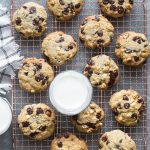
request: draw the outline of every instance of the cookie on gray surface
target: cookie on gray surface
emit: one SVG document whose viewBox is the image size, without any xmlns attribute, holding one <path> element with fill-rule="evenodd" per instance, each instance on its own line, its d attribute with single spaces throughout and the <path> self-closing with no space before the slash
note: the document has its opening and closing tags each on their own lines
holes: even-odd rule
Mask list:
<svg viewBox="0 0 150 150">
<path fill-rule="evenodd" d="M 112 131 L 104 133 L 99 140 L 99 150 L 136 150 L 136 146 L 135 142 L 131 139 L 132 138 L 127 135 L 129 134 L 122 132 L 124 131 L 118 130 L 112 130 Z"/>
<path fill-rule="evenodd" d="M 148 40 L 145 35 L 141 33 L 137 33 L 132 31 L 127 31 L 129 32 L 122 33 L 122 34 L 118 36 L 116 43 L 116 47 L 115 52 L 116 56 L 120 58 L 124 64 L 131 66 L 137 66 L 141 65 L 146 61 L 150 54 L 150 42 L 149 44 Z"/>
<path fill-rule="evenodd" d="M 58 20 L 64 21 L 69 20 L 76 16 L 78 14 L 79 14 L 82 8 L 83 2 L 83 0 L 47 0 L 47 4 L 49 9 L 56 18 Z"/>
<path fill-rule="evenodd" d="M 18 116 L 18 124 L 20 129 L 24 135 L 29 137 L 35 140 L 43 140 L 47 138 L 53 134 L 55 129 L 56 119 L 54 111 L 47 105 L 43 103 L 38 103 L 40 104 L 33 104 L 24 106 L 23 108 Z"/>
<path fill-rule="evenodd" d="M 86 133 L 91 133 L 96 131 L 103 125 L 104 113 L 103 109 L 95 103 L 93 101 L 85 110 L 77 115 L 73 116 L 72 116 L 71 120 L 72 124 L 76 127 L 78 131 Z"/>
<path fill-rule="evenodd" d="M 78 47 L 77 43 L 73 38 L 71 35 L 68 35 L 60 31 L 56 31 L 58 32 L 55 32 L 48 34 L 44 40 L 43 39 L 42 46 L 42 52 L 49 60 L 51 64 L 55 66 L 59 66 L 64 64 L 68 61 L 72 59 L 76 54 L 78 51 Z"/>
<path fill-rule="evenodd" d="M 98 55 L 93 57 L 88 61 L 88 62 L 84 69 L 84 75 L 86 75 L 89 79 L 91 83 L 93 86 L 98 88 L 102 90 L 105 90 L 117 83 L 117 82 L 119 78 L 119 67 L 117 65 L 109 56 L 105 55 Z"/>
<path fill-rule="evenodd" d="M 50 84 L 54 77 L 54 72 L 52 68 L 44 59 L 31 58 L 27 58 L 23 60 L 23 65 L 20 69 L 18 73 L 19 84 L 21 88 L 22 88 L 26 91 L 33 93 L 39 92 L 44 90 L 48 88 L 49 84 Z"/>
<path fill-rule="evenodd" d="M 112 41 L 112 39 L 114 35 L 114 28 L 110 21 L 109 21 L 104 17 L 101 15 L 93 15 L 95 16 L 90 16 L 86 17 L 80 26 L 79 35 L 79 36 L 81 40 L 87 48 L 91 48 L 92 49 L 104 47 L 109 46 Z"/>
<path fill-rule="evenodd" d="M 139 93 L 133 90 L 129 89 L 130 90 L 122 90 L 113 94 L 110 99 L 109 104 L 111 108 L 114 113 L 116 121 L 121 124 L 127 126 L 135 126 L 138 122 L 141 116 L 143 111 L 144 111 L 144 107 L 145 107 L 143 98 L 141 97 Z"/>
<path fill-rule="evenodd" d="M 46 11 L 44 7 L 36 3 L 32 2 L 27 2 L 29 3 L 26 3 L 21 7 L 14 12 L 12 22 L 17 32 L 19 32 L 24 38 L 33 37 L 37 37 L 41 36 L 41 34 L 45 31 L 47 23 L 47 15 Z"/>
<path fill-rule="evenodd" d="M 121 17 L 125 15 L 128 15 L 130 13 L 133 6 L 133 0 L 98 0 L 99 2 L 100 7 L 102 12 L 108 16 L 110 16 L 116 18 Z"/>
<path fill-rule="evenodd" d="M 88 146 L 86 142 L 84 140 L 80 139 L 75 135 L 68 133 L 66 134 L 65 134 L 59 137 L 57 137 L 53 140 L 52 141 L 50 147 L 51 150 L 88 150 Z"/>
</svg>

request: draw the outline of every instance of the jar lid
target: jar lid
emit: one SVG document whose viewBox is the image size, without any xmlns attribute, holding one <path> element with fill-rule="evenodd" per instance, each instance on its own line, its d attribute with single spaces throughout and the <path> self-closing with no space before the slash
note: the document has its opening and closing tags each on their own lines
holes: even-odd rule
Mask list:
<svg viewBox="0 0 150 150">
<path fill-rule="evenodd" d="M 75 71 L 69 70 L 71 71 L 66 71 L 59 74 L 58 74 L 52 82 L 49 89 L 49 94 L 50 100 L 53 106 L 61 113 L 67 115 L 74 115 L 79 113 L 89 106 L 90 103 L 92 98 L 93 89 L 87 77 L 82 74 Z"/>
</svg>

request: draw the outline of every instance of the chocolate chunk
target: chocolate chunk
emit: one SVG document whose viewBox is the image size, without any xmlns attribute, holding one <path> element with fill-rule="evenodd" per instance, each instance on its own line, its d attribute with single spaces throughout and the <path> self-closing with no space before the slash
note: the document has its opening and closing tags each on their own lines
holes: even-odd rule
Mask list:
<svg viewBox="0 0 150 150">
<path fill-rule="evenodd" d="M 100 112 L 96 114 L 96 118 L 99 119 L 101 118 L 101 113 Z"/>
<path fill-rule="evenodd" d="M 117 107 L 118 109 L 122 109 L 120 102 L 119 104 L 118 102 Z"/>
<path fill-rule="evenodd" d="M 116 46 L 117 49 L 121 48 L 121 44 L 119 43 L 117 43 Z"/>
<path fill-rule="evenodd" d="M 131 118 L 135 119 L 136 121 L 137 119 L 137 115 L 138 114 L 134 113 L 131 115 Z"/>
<path fill-rule="evenodd" d="M 27 108 L 27 114 L 30 115 L 34 112 L 33 111 L 32 108 Z"/>
<path fill-rule="evenodd" d="M 58 147 L 62 148 L 61 147 L 63 146 L 62 142 L 59 142 L 57 143 Z"/>
<path fill-rule="evenodd" d="M 110 4 L 114 4 L 116 2 L 113 0 L 109 0 L 109 2 Z"/>
<path fill-rule="evenodd" d="M 48 77 L 44 77 L 44 79 L 42 81 L 42 85 L 43 85 L 48 82 Z"/>
<path fill-rule="evenodd" d="M 94 123 L 91 123 L 90 122 L 86 123 L 87 126 L 93 129 L 97 128 L 96 127 Z"/>
<path fill-rule="evenodd" d="M 103 0 L 103 4 L 106 5 L 109 3 L 109 0 Z"/>
<path fill-rule="evenodd" d="M 65 133 L 64 136 L 65 138 L 69 138 L 70 134 L 71 133 Z"/>
<path fill-rule="evenodd" d="M 117 116 L 118 116 L 118 111 L 116 107 L 113 111 L 114 115 Z"/>
<path fill-rule="evenodd" d="M 45 19 L 43 17 L 38 16 L 39 19 L 42 23 Z"/>
<path fill-rule="evenodd" d="M 81 5 L 79 4 L 81 3 L 79 3 L 74 6 L 76 7 L 74 8 L 79 9 Z"/>
<path fill-rule="evenodd" d="M 67 15 L 69 12 L 69 8 L 67 7 L 65 7 L 62 13 L 65 15 Z"/>
<path fill-rule="evenodd" d="M 74 44 L 70 44 L 68 47 L 68 50 L 72 50 L 74 48 L 73 45 Z"/>
<path fill-rule="evenodd" d="M 42 69 L 42 64 L 41 63 L 37 64 L 39 63 L 34 63 L 34 67 L 35 66 L 37 71 L 41 69 Z"/>
<path fill-rule="evenodd" d="M 27 6 L 21 6 L 25 9 L 27 9 Z"/>
<path fill-rule="evenodd" d="M 145 111 L 145 107 L 144 106 L 138 110 L 139 112 L 139 114 L 141 114 Z"/>
<path fill-rule="evenodd" d="M 143 98 L 139 98 L 141 99 L 138 99 L 138 103 L 142 103 L 143 105 L 144 101 Z"/>
<path fill-rule="evenodd" d="M 100 148 L 98 149 L 100 149 L 104 148 L 103 147 L 100 143 L 98 147 Z"/>
<path fill-rule="evenodd" d="M 115 72 L 111 71 L 109 72 L 110 74 L 110 80 L 108 84 L 109 88 L 110 87 L 114 84 L 116 79 L 118 75 L 118 71 L 113 71 Z"/>
<path fill-rule="evenodd" d="M 44 75 L 40 73 L 39 75 L 35 76 L 35 80 L 38 82 L 41 82 L 39 81 L 44 80 Z"/>
<path fill-rule="evenodd" d="M 28 76 L 28 72 L 24 72 L 24 75 Z"/>
<path fill-rule="evenodd" d="M 134 59 L 137 63 L 140 59 L 138 58 L 140 57 L 134 56 Z"/>
<path fill-rule="evenodd" d="M 118 141 L 120 142 L 118 143 L 122 143 L 123 139 L 122 139 Z"/>
<path fill-rule="evenodd" d="M 125 95 L 123 95 L 123 100 L 129 101 L 128 100 L 130 99 Z"/>
<path fill-rule="evenodd" d="M 124 106 L 125 109 L 129 109 L 130 105 L 129 103 L 125 103 Z"/>
<path fill-rule="evenodd" d="M 101 140 L 104 142 L 106 142 L 108 140 L 107 136 L 102 136 Z"/>
<path fill-rule="evenodd" d="M 34 19 L 32 24 L 38 26 L 39 24 L 39 18 L 36 18 Z"/>
<path fill-rule="evenodd" d="M 118 13 L 120 14 L 124 13 L 124 8 L 122 6 L 118 6 L 117 9 Z"/>
<path fill-rule="evenodd" d="M 25 121 L 26 122 L 22 122 L 22 126 L 24 127 L 28 127 L 30 125 L 29 122 Z"/>
<path fill-rule="evenodd" d="M 64 0 L 59 0 L 59 2 L 61 5 L 65 5 L 65 4 Z"/>
<path fill-rule="evenodd" d="M 38 32 L 42 32 L 42 26 L 38 26 L 37 29 Z"/>
<path fill-rule="evenodd" d="M 103 35 L 103 31 L 97 31 L 96 34 L 100 37 L 104 36 Z"/>
<path fill-rule="evenodd" d="M 87 72 L 88 72 L 88 77 L 92 77 L 91 76 L 93 72 L 91 68 L 92 67 L 85 67 L 84 71 Z"/>
<path fill-rule="evenodd" d="M 119 5 L 123 5 L 124 1 L 125 0 L 119 0 L 118 3 Z"/>
<path fill-rule="evenodd" d="M 45 131 L 46 130 L 46 126 L 40 126 L 39 129 L 41 131 Z"/>
<path fill-rule="evenodd" d="M 18 17 L 16 19 L 16 25 L 21 25 L 22 20 L 20 19 L 22 18 Z"/>
<path fill-rule="evenodd" d="M 46 110 L 45 114 L 50 117 L 51 117 L 51 112 L 52 114 L 51 110 Z"/>
<path fill-rule="evenodd" d="M 97 40 L 97 44 L 102 45 L 102 43 L 106 42 L 102 39 L 98 39 L 100 40 Z"/>
<path fill-rule="evenodd" d="M 39 135 L 39 132 L 34 132 L 30 134 L 30 137 L 34 138 L 38 133 Z"/>
<path fill-rule="evenodd" d="M 36 8 L 35 7 L 31 7 L 29 10 L 29 13 L 32 14 L 36 12 Z"/>
<path fill-rule="evenodd" d="M 117 7 L 115 5 L 111 5 L 110 8 L 110 10 L 115 11 L 116 11 Z"/>
<path fill-rule="evenodd" d="M 95 62 L 94 61 L 90 59 L 87 64 L 91 66 L 95 64 Z"/>
<path fill-rule="evenodd" d="M 43 114 L 44 114 L 44 112 L 42 108 L 37 108 L 36 113 L 36 115 Z"/>
<path fill-rule="evenodd" d="M 134 1 L 133 0 L 129 0 L 129 3 L 133 5 Z"/>
</svg>

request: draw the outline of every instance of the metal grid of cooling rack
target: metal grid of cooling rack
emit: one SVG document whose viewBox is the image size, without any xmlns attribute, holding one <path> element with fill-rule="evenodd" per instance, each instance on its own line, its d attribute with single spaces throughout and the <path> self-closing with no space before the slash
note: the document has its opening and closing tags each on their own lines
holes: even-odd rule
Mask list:
<svg viewBox="0 0 150 150">
<path fill-rule="evenodd" d="M 111 111 L 108 105 L 108 101 L 111 94 L 122 89 L 126 89 L 131 88 L 137 90 L 144 98 L 146 102 L 147 98 L 147 70 L 146 63 L 143 67 L 137 68 L 132 68 L 124 66 L 114 55 L 114 46 L 115 40 L 117 35 L 125 31 L 131 30 L 144 33 L 146 34 L 147 30 L 146 10 L 145 5 L 146 2 L 142 0 L 135 0 L 134 7 L 130 15 L 119 19 L 108 18 L 113 24 L 115 28 L 115 37 L 112 44 L 108 48 L 104 49 L 100 49 L 94 50 L 86 49 L 80 41 L 77 35 L 81 21 L 87 16 L 101 13 L 98 5 L 97 0 L 84 0 L 83 10 L 79 15 L 72 20 L 67 22 L 62 22 L 56 21 L 54 17 L 47 11 L 48 15 L 48 26 L 47 30 L 44 35 L 40 38 L 30 39 L 27 40 L 20 37 L 20 35 L 13 30 L 14 35 L 18 44 L 19 44 L 23 54 L 26 57 L 42 57 L 40 53 L 40 47 L 42 40 L 45 36 L 47 34 L 51 32 L 60 30 L 72 35 L 78 41 L 79 47 L 79 52 L 75 58 L 71 61 L 59 68 L 55 68 L 56 74 L 62 71 L 72 69 L 81 72 L 86 63 L 89 58 L 98 54 L 104 53 L 110 56 L 119 64 L 121 77 L 120 81 L 117 85 L 110 89 L 104 92 L 94 89 L 93 101 L 97 103 L 104 109 L 105 113 L 105 120 L 102 129 L 95 133 L 89 135 L 80 133 L 71 125 L 69 117 L 62 115 L 57 112 L 57 128 L 54 136 L 65 132 L 69 132 L 74 133 L 78 136 L 86 140 L 88 144 L 90 150 L 98 150 L 98 139 L 103 132 L 109 131 L 115 129 L 120 129 L 128 133 L 135 141 L 137 145 L 137 150 L 147 150 L 147 144 L 146 140 L 147 134 L 147 119 L 146 110 L 142 119 L 139 124 L 135 127 L 124 127 L 117 124 Z M 30 94 L 21 90 L 19 87 L 17 77 L 13 81 L 13 99 L 12 103 L 13 109 L 13 141 L 15 150 L 49 150 L 49 145 L 53 137 L 50 138 L 41 142 L 37 142 L 33 140 L 27 138 L 22 135 L 18 128 L 17 121 L 17 116 L 23 106 L 27 104 L 43 102 L 51 105 L 49 101 L 48 95 L 47 91 L 35 94 Z M 19 7 L 24 3 L 30 1 L 30 0 L 12 0 L 12 9 L 11 14 Z M 31 0 L 33 1 L 43 5 L 47 10 L 46 1 L 44 0 Z"/>
</svg>

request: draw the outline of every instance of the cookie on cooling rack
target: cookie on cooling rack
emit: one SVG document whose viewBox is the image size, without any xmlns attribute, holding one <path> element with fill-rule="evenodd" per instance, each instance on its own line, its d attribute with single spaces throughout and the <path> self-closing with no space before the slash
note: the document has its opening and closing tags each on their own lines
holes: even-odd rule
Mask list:
<svg viewBox="0 0 150 150">
<path fill-rule="evenodd" d="M 122 90 L 113 94 L 110 99 L 109 104 L 111 108 L 114 113 L 116 121 L 121 124 L 127 126 L 135 126 L 138 122 L 141 116 L 143 111 L 144 111 L 144 107 L 145 107 L 143 98 L 140 96 L 138 92 L 128 89 L 130 90 Z"/>
<path fill-rule="evenodd" d="M 92 57 L 88 62 L 84 69 L 84 72 L 82 73 L 88 77 L 90 81 L 93 86 L 98 88 L 102 90 L 105 90 L 117 83 L 117 82 L 119 78 L 119 68 L 115 62 L 108 56 L 104 55 L 98 55 L 93 57 Z"/>
<path fill-rule="evenodd" d="M 102 121 L 103 123 L 104 116 L 104 112 L 102 108 L 95 103 L 93 101 L 85 110 L 77 115 L 73 116 L 72 115 L 71 121 L 74 126 L 81 132 L 87 133 L 91 133 L 98 130 L 103 124 Z"/>
<path fill-rule="evenodd" d="M 148 40 L 144 34 L 140 33 L 132 32 L 133 31 L 130 31 L 120 34 L 117 39 L 115 52 L 116 56 L 120 58 L 124 64 L 131 66 L 137 66 L 142 65 L 146 61 L 150 54 L 150 42 L 149 44 Z"/>
<path fill-rule="evenodd" d="M 122 132 L 124 131 L 118 130 L 112 130 L 112 131 L 104 133 L 99 140 L 99 150 L 110 150 L 108 149 L 117 150 L 136 150 L 136 146 L 135 142 L 131 139 L 132 138 L 127 135 L 129 134 Z"/>
<path fill-rule="evenodd" d="M 33 93 L 39 92 L 44 90 L 48 88 L 49 84 L 50 84 L 54 77 L 54 72 L 52 68 L 44 59 L 31 58 L 27 58 L 23 61 L 23 65 L 20 69 L 18 73 L 19 84 L 21 88 L 22 88 L 26 91 Z"/>
<path fill-rule="evenodd" d="M 76 16 L 78 14 L 79 14 L 82 8 L 83 2 L 83 0 L 47 0 L 47 4 L 49 9 L 56 18 L 58 20 L 64 21 L 69 20 Z"/>
<path fill-rule="evenodd" d="M 107 15 L 115 18 L 121 17 L 125 15 L 128 15 L 130 12 L 133 6 L 133 0 L 98 0 L 99 2 L 100 7 L 102 12 Z"/>
<path fill-rule="evenodd" d="M 78 47 L 77 43 L 73 38 L 71 35 L 68 35 L 60 31 L 56 32 L 54 32 L 47 35 L 45 39 L 43 40 L 42 45 L 42 52 L 49 60 L 51 64 L 55 66 L 59 66 L 64 64 L 69 60 L 70 60 L 75 56 L 78 51 Z"/>
<path fill-rule="evenodd" d="M 27 105 L 21 110 L 21 112 L 18 116 L 18 124 L 20 129 L 24 135 L 29 137 L 35 140 L 43 140 L 47 138 L 53 134 L 55 129 L 55 124 L 56 120 L 54 111 L 50 107 L 45 104 L 41 103 L 37 104 Z"/>
<path fill-rule="evenodd" d="M 25 3 L 21 8 L 17 9 L 13 15 L 13 17 L 12 21 L 17 32 L 21 33 L 21 34 L 24 38 L 33 37 L 37 37 L 41 36 L 41 35 L 45 30 L 47 23 L 47 15 L 46 11 L 44 7 L 36 3 L 32 2 L 27 2 L 29 3 Z"/>
<path fill-rule="evenodd" d="M 101 15 L 95 15 L 93 16 L 89 16 L 86 18 L 84 20 L 80 26 L 79 35 L 79 36 L 81 40 L 87 48 L 91 48 L 92 49 L 104 47 L 108 46 L 112 41 L 112 39 L 114 35 L 114 28 L 110 21 L 109 21 L 104 17 Z"/>
<path fill-rule="evenodd" d="M 69 133 L 68 133 L 66 134 L 65 134 L 61 136 L 57 137 L 53 140 L 52 141 L 50 147 L 51 150 L 88 150 L 88 146 L 86 142 L 85 141 L 80 139 L 74 135 Z"/>
</svg>

